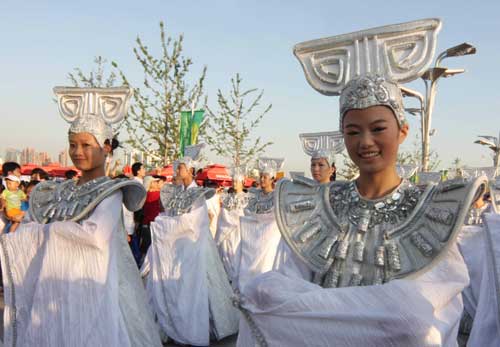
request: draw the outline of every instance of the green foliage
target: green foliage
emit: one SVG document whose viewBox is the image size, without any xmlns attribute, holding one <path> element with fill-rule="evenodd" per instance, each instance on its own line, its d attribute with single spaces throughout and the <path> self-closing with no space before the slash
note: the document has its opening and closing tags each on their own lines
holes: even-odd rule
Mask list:
<svg viewBox="0 0 500 347">
<path fill-rule="evenodd" d="M 352 161 L 346 152 L 342 152 L 341 157 L 342 155 L 342 168 L 337 172 L 339 176 L 343 177 L 344 179 L 349 181 L 354 179 L 355 178 L 359 175 L 359 169 L 356 164 Z"/>
<path fill-rule="evenodd" d="M 263 118 L 272 108 L 271 104 L 265 106 L 263 110 L 257 112 L 257 107 L 260 106 L 264 91 L 259 91 L 256 89 L 249 89 L 242 91 L 241 86 L 242 79 L 238 73 L 231 80 L 231 90 L 228 97 L 224 96 L 219 88 L 217 98 L 219 110 L 215 112 L 206 105 L 206 108 L 210 121 L 207 125 L 205 139 L 215 153 L 223 157 L 231 158 L 233 167 L 241 167 L 246 166 L 258 157 L 273 142 L 263 142 L 260 136 L 252 140 L 252 131 L 255 130 Z"/>
<path fill-rule="evenodd" d="M 107 60 L 100 56 L 94 57 L 94 68 L 87 74 L 84 73 L 81 68 L 75 68 L 73 73 L 68 73 L 68 78 L 71 82 L 73 86 L 78 87 L 85 87 L 106 88 L 115 86 L 116 79 L 116 75 L 112 70 L 106 78 L 106 66 Z"/>
<path fill-rule="evenodd" d="M 201 76 L 197 78 L 191 88 L 188 82 L 190 68 L 193 63 L 191 59 L 183 55 L 183 46 L 184 38 L 181 34 L 175 39 L 166 36 L 163 22 L 160 22 L 160 35 L 161 53 L 159 57 L 153 56 L 150 49 L 137 37 L 136 42 L 137 46 L 132 50 L 144 73 L 144 80 L 140 87 L 132 86 L 123 71 L 119 70 L 120 76 L 125 84 L 133 87 L 133 102 L 125 122 L 129 137 L 128 144 L 148 155 L 157 165 L 165 165 L 174 161 L 179 156 L 180 125 L 181 111 L 196 108 L 202 97 L 207 67 L 203 68 Z M 202 136 L 204 130 L 203 126 L 199 129 Z M 113 66 L 118 68 L 118 63 L 112 62 Z"/>
</svg>

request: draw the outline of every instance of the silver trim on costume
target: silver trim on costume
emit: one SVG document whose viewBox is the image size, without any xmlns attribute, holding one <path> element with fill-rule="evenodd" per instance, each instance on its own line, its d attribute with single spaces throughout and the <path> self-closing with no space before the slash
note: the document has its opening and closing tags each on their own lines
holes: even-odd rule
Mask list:
<svg viewBox="0 0 500 347">
<path fill-rule="evenodd" d="M 216 192 L 213 188 L 193 187 L 186 189 L 181 185 L 173 185 L 169 184 L 163 186 L 160 192 L 160 199 L 165 212 L 170 216 L 178 216 L 190 212 L 195 202 L 202 197 L 207 200 L 214 196 Z"/>
<path fill-rule="evenodd" d="M 471 204 L 484 189 L 486 182 L 485 178 L 470 180 L 463 179 L 448 181 L 438 185 L 416 186 L 404 180 L 402 184 L 385 197 L 375 200 L 364 199 L 357 190 L 354 182 L 333 182 L 329 184 L 321 185 L 311 180 L 303 178 L 299 181 L 280 180 L 275 190 L 276 220 L 283 237 L 295 254 L 315 272 L 323 276 L 322 283 L 327 287 L 380 284 L 394 279 L 407 277 L 426 270 L 432 265 L 455 238 L 465 218 Z"/>
</svg>

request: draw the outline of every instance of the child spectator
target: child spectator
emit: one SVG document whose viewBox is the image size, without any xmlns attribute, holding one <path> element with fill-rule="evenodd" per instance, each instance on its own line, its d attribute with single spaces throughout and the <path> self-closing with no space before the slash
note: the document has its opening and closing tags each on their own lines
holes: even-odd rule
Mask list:
<svg viewBox="0 0 500 347">
<path fill-rule="evenodd" d="M 10 232 L 14 232 L 19 225 L 25 213 L 21 209 L 22 201 L 26 201 L 26 195 L 19 187 L 21 181 L 17 176 L 13 175 L 8 175 L 5 180 L 6 180 L 7 189 L 3 191 L 1 196 L 5 203 L 5 213 L 8 219 L 12 222 L 10 228 Z"/>
<path fill-rule="evenodd" d="M 34 180 L 41 181 L 45 181 L 49 179 L 49 176 L 47 172 L 41 168 L 36 168 L 32 170 L 31 175 L 31 180 L 34 181 Z"/>
</svg>

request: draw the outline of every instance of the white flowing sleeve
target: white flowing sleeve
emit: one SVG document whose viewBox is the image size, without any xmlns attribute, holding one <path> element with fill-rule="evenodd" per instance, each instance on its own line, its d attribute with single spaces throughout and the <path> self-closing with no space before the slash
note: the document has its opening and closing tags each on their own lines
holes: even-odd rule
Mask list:
<svg viewBox="0 0 500 347">
<path fill-rule="evenodd" d="M 467 265 L 467 269 L 470 277 L 470 285 L 463 290 L 464 309 L 472 317 L 473 322 L 467 346 L 472 347 L 479 347 L 500 346 L 500 280 L 499 276 L 500 268 L 500 215 L 488 214 L 484 216 L 485 226 L 467 226 L 462 229 L 458 239 L 461 253 Z"/>
<path fill-rule="evenodd" d="M 0 253 L 2 265 L 5 301 L 4 322 L 5 331 L 4 336 L 6 345 L 32 346 L 80 346 L 84 340 L 87 345 L 128 345 L 127 338 L 123 334 L 122 323 L 118 306 L 118 287 L 117 274 L 112 260 L 111 236 L 121 223 L 122 193 L 118 191 L 101 202 L 87 219 L 80 223 L 71 222 L 56 222 L 45 225 L 34 223 L 22 224 L 15 233 L 0 236 Z"/>
<path fill-rule="evenodd" d="M 251 336 L 255 336 L 260 345 L 294 347 L 311 346 L 341 346 L 345 347 L 364 346 L 404 346 L 408 347 L 437 346 L 455 346 L 458 327 L 463 307 L 460 293 L 468 283 L 467 269 L 457 248 L 454 244 L 447 252 L 446 256 L 430 270 L 413 279 L 394 280 L 384 285 L 373 286 L 324 289 L 314 284 L 295 278 L 286 277 L 276 272 L 268 272 L 256 278 L 243 289 L 240 305 L 246 320 L 240 320 L 240 332 L 237 347 L 254 347 L 255 341 Z"/>
</svg>

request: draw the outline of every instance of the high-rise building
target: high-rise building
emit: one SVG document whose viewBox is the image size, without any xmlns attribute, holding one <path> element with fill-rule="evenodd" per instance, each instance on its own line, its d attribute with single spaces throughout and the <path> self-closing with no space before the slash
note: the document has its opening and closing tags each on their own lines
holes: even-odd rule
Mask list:
<svg viewBox="0 0 500 347">
<path fill-rule="evenodd" d="M 26 147 L 21 152 L 21 160 L 20 164 L 35 163 L 36 157 L 36 153 L 34 148 Z"/>
<path fill-rule="evenodd" d="M 58 155 L 58 161 L 61 165 L 65 167 L 68 166 L 68 154 L 66 150 L 62 150 Z"/>
<path fill-rule="evenodd" d="M 18 150 L 14 148 L 7 148 L 5 152 L 5 161 L 8 162 L 13 161 L 19 163 L 20 163 L 21 159 L 21 152 Z"/>
</svg>

